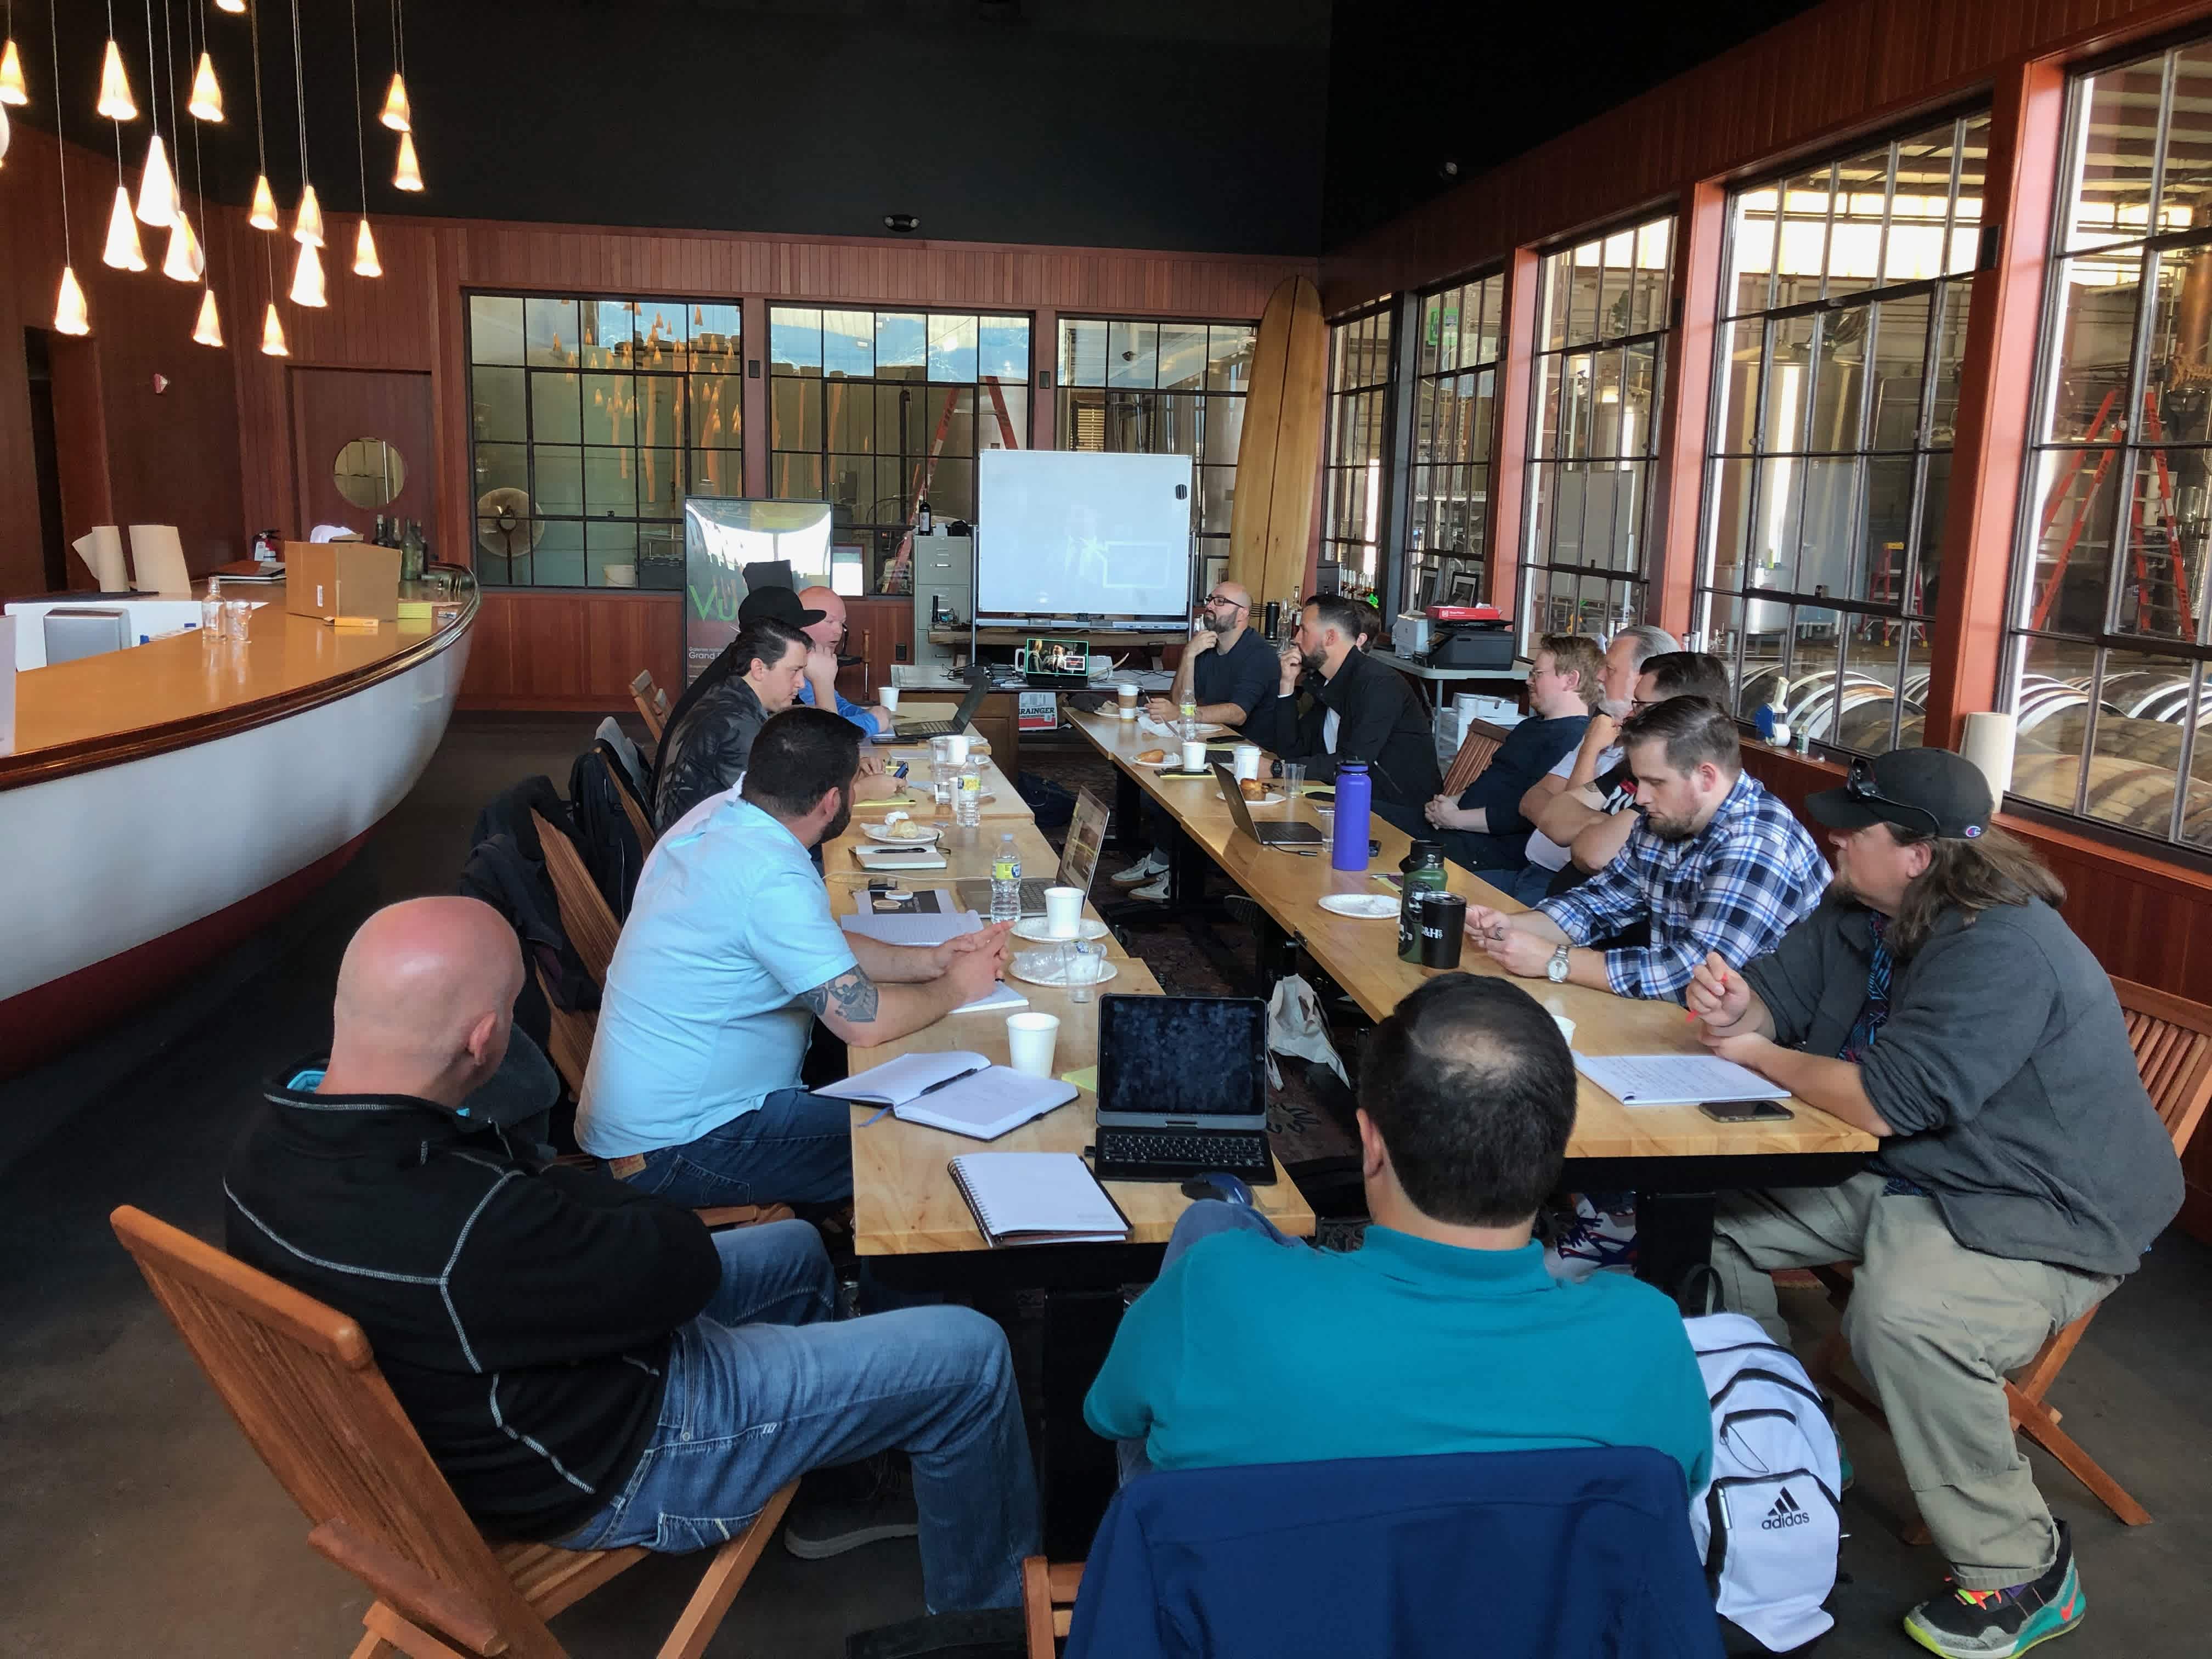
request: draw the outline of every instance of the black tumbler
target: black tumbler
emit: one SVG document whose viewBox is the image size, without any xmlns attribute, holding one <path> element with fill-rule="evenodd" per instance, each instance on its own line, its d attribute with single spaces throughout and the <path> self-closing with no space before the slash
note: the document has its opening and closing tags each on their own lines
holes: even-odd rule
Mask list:
<svg viewBox="0 0 2212 1659">
<path fill-rule="evenodd" d="M 1280 601 L 1269 601 L 1265 605 L 1263 635 L 1269 643 L 1279 643 L 1281 609 Z"/>
<path fill-rule="evenodd" d="M 1427 893 L 1419 908 L 1419 928 L 1420 938 L 1420 966 L 1437 969 L 1456 969 L 1460 965 L 1467 904 L 1462 896 L 1447 892 Z"/>
</svg>

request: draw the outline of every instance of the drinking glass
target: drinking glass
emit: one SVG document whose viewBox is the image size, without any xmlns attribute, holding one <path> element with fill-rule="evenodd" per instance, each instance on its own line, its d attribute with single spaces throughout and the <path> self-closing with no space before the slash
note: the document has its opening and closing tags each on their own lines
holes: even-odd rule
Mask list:
<svg viewBox="0 0 2212 1659">
<path fill-rule="evenodd" d="M 952 794 L 957 771 L 950 760 L 951 741 L 949 737 L 939 736 L 931 738 L 931 773 L 933 791 L 937 806 L 941 810 L 950 809 L 952 805 Z"/>
<path fill-rule="evenodd" d="M 225 600 L 224 605 L 224 633 L 227 640 L 243 643 L 248 637 L 251 603 L 244 600 Z"/>
<path fill-rule="evenodd" d="M 1068 941 L 1062 947 L 1063 975 L 1071 1003 L 1085 1004 L 1091 1002 L 1094 987 L 1103 969 L 1107 942 L 1103 939 Z"/>
<path fill-rule="evenodd" d="M 1283 762 L 1281 781 L 1283 792 L 1287 798 L 1294 799 L 1303 792 L 1306 768 L 1304 763 Z"/>
</svg>

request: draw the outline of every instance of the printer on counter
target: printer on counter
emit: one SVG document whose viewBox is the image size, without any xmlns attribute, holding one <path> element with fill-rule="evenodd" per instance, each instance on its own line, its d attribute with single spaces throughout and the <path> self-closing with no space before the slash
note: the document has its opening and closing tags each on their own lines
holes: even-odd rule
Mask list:
<svg viewBox="0 0 2212 1659">
<path fill-rule="evenodd" d="M 1514 659 L 1513 635 L 1508 619 L 1492 605 L 1437 604 L 1421 611 L 1400 614 L 1393 627 L 1393 646 L 1398 655 L 1439 669 L 1509 670 Z"/>
</svg>

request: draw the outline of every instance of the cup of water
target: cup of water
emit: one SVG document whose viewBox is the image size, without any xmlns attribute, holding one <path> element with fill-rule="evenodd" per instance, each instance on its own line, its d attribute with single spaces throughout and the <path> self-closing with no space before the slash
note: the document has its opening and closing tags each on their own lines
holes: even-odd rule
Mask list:
<svg viewBox="0 0 2212 1659">
<path fill-rule="evenodd" d="M 949 810 L 952 805 L 952 793 L 957 769 L 951 758 L 951 738 L 939 735 L 930 739 L 932 788 L 936 805 L 941 810 Z"/>
<path fill-rule="evenodd" d="M 1101 975 L 1106 948 L 1104 939 L 1066 941 L 1061 947 L 1063 975 L 1071 1003 L 1087 1004 L 1092 1000 L 1093 988 Z"/>
<path fill-rule="evenodd" d="M 1303 792 L 1306 769 L 1304 763 L 1285 761 L 1281 763 L 1281 781 L 1285 795 L 1294 799 Z"/>
</svg>

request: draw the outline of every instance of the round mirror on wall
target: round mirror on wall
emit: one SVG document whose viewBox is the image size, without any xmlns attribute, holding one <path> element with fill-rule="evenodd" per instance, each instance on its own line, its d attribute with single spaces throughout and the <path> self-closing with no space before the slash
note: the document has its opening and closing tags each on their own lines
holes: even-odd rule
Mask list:
<svg viewBox="0 0 2212 1659">
<path fill-rule="evenodd" d="M 350 441 L 337 453 L 333 470 L 334 484 L 343 498 L 356 507 L 381 508 L 397 498 L 405 485 L 406 465 L 398 450 L 381 439 L 361 438 Z"/>
</svg>

